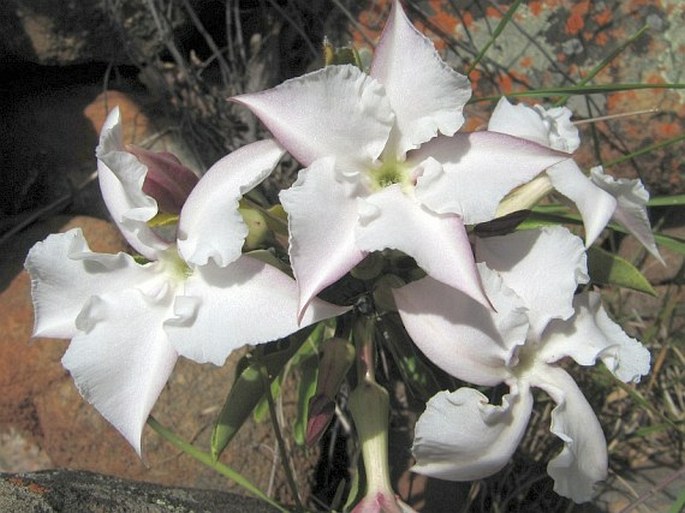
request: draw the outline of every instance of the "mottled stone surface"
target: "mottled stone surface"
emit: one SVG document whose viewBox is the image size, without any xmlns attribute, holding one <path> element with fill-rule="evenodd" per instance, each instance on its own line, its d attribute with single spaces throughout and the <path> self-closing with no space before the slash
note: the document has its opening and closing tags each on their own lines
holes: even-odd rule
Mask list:
<svg viewBox="0 0 685 513">
<path fill-rule="evenodd" d="M 222 492 L 185 488 L 167 487 L 139 481 L 126 480 L 89 472 L 64 470 L 51 470 L 41 472 L 18 474 L 0 474 L 0 511 L 8 512 L 59 513 L 126 513 L 135 512 L 158 513 L 266 513 L 278 511 L 259 500 Z"/>
</svg>

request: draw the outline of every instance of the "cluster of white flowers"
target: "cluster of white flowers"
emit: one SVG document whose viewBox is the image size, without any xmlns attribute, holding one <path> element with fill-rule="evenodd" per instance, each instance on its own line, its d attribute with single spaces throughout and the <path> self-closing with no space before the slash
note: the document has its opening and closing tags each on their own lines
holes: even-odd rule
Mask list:
<svg viewBox="0 0 685 513">
<path fill-rule="evenodd" d="M 540 387 L 555 400 L 551 430 L 565 445 L 548 466 L 557 492 L 579 502 L 591 499 L 594 484 L 607 475 L 607 450 L 600 424 L 572 378 L 557 363 L 566 356 L 585 366 L 600 360 L 622 381 L 638 381 L 649 369 L 649 353 L 608 317 L 596 292 L 575 293 L 588 279 L 585 252 L 613 216 L 658 257 L 645 209 L 647 195 L 639 181 L 615 181 L 596 168 L 586 177 L 570 156 L 580 142 L 568 108 L 545 109 L 499 101 L 486 131 L 458 132 L 464 121 L 462 111 L 471 94 L 469 80 L 443 63 L 430 41 L 413 27 L 396 0 L 367 73 L 353 65 L 331 65 L 265 91 L 232 98 L 252 111 L 275 137 L 248 145 L 217 162 L 199 181 L 173 157 L 123 146 L 118 110 L 112 111 L 102 131 L 97 154 L 101 190 L 110 213 L 131 247 L 149 262 L 141 264 L 128 254 L 106 255 L 91 252 L 80 230 L 51 236 L 34 247 L 27 258 L 36 313 L 35 335 L 72 339 L 63 361 L 83 395 L 116 427 L 139 453 L 143 426 L 179 355 L 219 365 L 239 346 L 270 341 L 350 309 L 321 301 L 316 295 L 348 273 L 371 252 L 394 248 L 412 257 L 428 276 L 394 290 L 396 306 L 409 335 L 429 360 L 456 378 L 482 387 L 505 383 L 510 391 L 497 406 L 471 387 L 440 392 L 429 402 L 416 427 L 414 471 L 450 480 L 471 480 L 487 476 L 505 466 L 521 439 L 533 407 L 531 387 Z M 296 279 L 242 251 L 248 229 L 237 208 L 241 197 L 268 176 L 286 151 L 304 166 L 294 185 L 279 195 L 288 217 L 290 262 Z M 509 211 L 531 206 L 522 190 L 535 178 L 575 203 L 585 224 L 585 242 L 561 226 L 475 240 L 475 252 L 465 226 L 496 219 L 505 204 Z M 180 216 L 173 238 L 153 227 L 160 210 Z M 359 511 L 395 510 L 395 506 L 375 506 L 361 502 Z"/>
</svg>

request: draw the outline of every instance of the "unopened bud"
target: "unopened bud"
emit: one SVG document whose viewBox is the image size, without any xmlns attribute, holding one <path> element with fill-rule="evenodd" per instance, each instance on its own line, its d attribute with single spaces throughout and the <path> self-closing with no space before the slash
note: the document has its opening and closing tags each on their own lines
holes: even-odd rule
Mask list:
<svg viewBox="0 0 685 513">
<path fill-rule="evenodd" d="M 335 408 L 335 398 L 346 375 L 354 360 L 355 352 L 353 345 L 346 339 L 334 337 L 326 340 L 322 344 L 317 382 L 316 393 L 309 403 L 309 415 L 307 427 L 307 442 L 310 446 L 317 441 L 325 430 L 333 416 Z"/>
<path fill-rule="evenodd" d="M 127 145 L 126 150 L 132 154 L 144 165 L 148 168 L 145 180 L 142 188 L 143 192 L 157 201 L 159 211 L 168 214 L 179 214 L 187 198 L 199 179 L 191 170 L 182 164 L 173 154 L 166 152 L 156 152 L 131 145 Z"/>
</svg>

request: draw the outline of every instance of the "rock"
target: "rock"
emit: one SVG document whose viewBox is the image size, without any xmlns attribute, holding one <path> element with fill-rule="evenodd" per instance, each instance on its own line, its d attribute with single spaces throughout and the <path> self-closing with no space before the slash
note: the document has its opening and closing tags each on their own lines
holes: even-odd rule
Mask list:
<svg viewBox="0 0 685 513">
<path fill-rule="evenodd" d="M 260 500 L 222 492 L 184 488 L 173 488 L 142 482 L 137 482 L 89 472 L 65 470 L 53 470 L 24 474 L 0 474 L 0 510 L 8 512 L 33 511 L 37 513 L 59 513 L 64 512 L 97 513 L 105 511 L 109 513 L 123 513 L 135 511 L 144 511 L 150 513 L 163 513 L 171 511 L 178 513 L 267 513 L 279 511 Z"/>
<path fill-rule="evenodd" d="M 99 62 L 120 64 L 132 62 L 128 53 L 129 49 L 134 48 L 151 58 L 164 47 L 152 16 L 137 0 L 126 0 L 113 3 L 103 0 L 84 2 L 73 0 L 6 0 L 0 4 L 0 53 L 5 61 L 25 61 L 42 64 L 59 65 Z M 171 14 L 175 27 L 183 22 L 182 9 L 176 7 Z"/>
</svg>

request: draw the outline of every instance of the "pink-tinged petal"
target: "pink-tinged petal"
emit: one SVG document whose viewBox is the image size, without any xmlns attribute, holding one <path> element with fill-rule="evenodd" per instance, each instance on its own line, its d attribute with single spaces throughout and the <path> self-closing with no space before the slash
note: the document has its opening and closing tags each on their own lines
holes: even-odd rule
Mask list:
<svg viewBox="0 0 685 513">
<path fill-rule="evenodd" d="M 503 236 L 477 239 L 476 250 L 477 259 L 486 263 L 488 267 L 500 273 L 504 283 L 520 297 L 527 308 L 533 337 L 537 340 L 551 319 L 567 319 L 573 315 L 573 297 L 578 285 L 588 281 L 585 250 L 582 240 L 563 227 L 553 226 L 535 230 L 527 230 L 516 232 Z"/>
<path fill-rule="evenodd" d="M 596 239 L 612 217 L 617 205 L 616 199 L 610 194 L 594 184 L 578 167 L 573 160 L 569 159 L 547 169 L 546 173 L 555 189 L 575 203 L 582 217 L 585 230 L 585 244 L 588 248 Z"/>
<path fill-rule="evenodd" d="M 463 134 L 458 133 L 451 137 L 438 137 L 426 143 L 408 157 L 418 164 L 431 157 L 443 166 L 427 166 L 423 175 L 418 179 L 415 191 L 418 199 L 429 208 L 438 214 L 451 213 L 462 215 L 466 224 L 485 222 L 494 218 L 500 200 L 514 188 L 528 182 L 545 169 L 570 157 L 566 154 L 558 152 L 527 140 L 493 132 L 475 132 Z"/>
<path fill-rule="evenodd" d="M 352 182 L 336 180 L 335 160 L 331 158 L 317 160 L 310 167 L 300 171 L 297 181 L 291 188 L 280 193 L 281 202 L 288 215 L 290 238 L 290 257 L 295 277 L 299 285 L 300 295 L 299 316 L 315 295 L 347 273 L 365 257 L 365 253 L 358 248 L 355 241 L 355 230 L 358 220 L 357 198 L 365 194 L 360 185 Z"/>
<path fill-rule="evenodd" d="M 121 433 L 141 456 L 141 437 L 144 425 L 177 360 L 177 353 L 169 343 L 161 325 L 164 318 L 168 315 L 171 302 L 171 294 L 166 294 L 159 298 L 151 298 L 134 289 L 128 289 L 118 292 L 92 297 L 77 320 L 81 331 L 73 340 L 62 360 L 64 367 L 69 370 L 81 394 Z"/>
<path fill-rule="evenodd" d="M 639 382 L 641 377 L 650 371 L 650 353 L 640 342 L 628 336 L 621 327 L 610 319 L 602 305 L 600 295 L 595 292 L 586 292 L 575 296 L 574 301 L 575 315 L 567 321 L 552 321 L 545 332 L 542 346 L 538 354 L 541 360 L 551 363 L 568 356 L 580 364 L 588 366 L 595 364 L 597 359 L 601 359 L 610 371 L 624 382 Z"/>
<path fill-rule="evenodd" d="M 257 93 L 235 96 L 233 100 L 248 107 L 264 124 L 293 157 L 306 167 L 321 157 L 335 157 L 338 165 L 345 170 L 358 170 L 366 167 L 380 155 L 386 144 L 394 120 L 394 116 L 382 85 L 352 65 L 328 67 L 285 82 L 272 89 Z"/>
<path fill-rule="evenodd" d="M 567 107 L 558 107 L 546 109 L 538 105 L 532 107 L 525 104 L 512 105 L 506 98 L 502 97 L 493 112 L 488 125 L 488 130 L 523 138 L 554 149 L 569 153 L 574 152 L 580 144 L 578 129 L 571 121 L 572 112 Z"/>
<path fill-rule="evenodd" d="M 151 265 L 143 266 L 137 264 L 131 256 L 125 253 L 111 254 L 92 253 L 80 229 L 73 229 L 65 233 L 49 235 L 45 240 L 34 245 L 28 254 L 25 266 L 31 277 L 31 287 L 35 315 L 34 336 L 39 336 L 70 339 L 77 334 L 76 321 L 77 316 L 91 296 L 138 286 L 151 278 L 155 274 Z"/>
<path fill-rule="evenodd" d="M 507 464 L 520 442 L 527 426 L 533 406 L 533 397 L 525 384 L 512 386 L 511 392 L 502 398 L 502 406 L 489 405 L 487 397 L 478 391 L 470 388 L 461 388 L 453 392 L 441 391 L 428 401 L 426 409 L 416 424 L 413 451 L 416 461 L 412 471 L 441 479 L 460 481 L 466 481 L 484 478 L 497 472 Z"/>
<path fill-rule="evenodd" d="M 470 244 L 462 219 L 456 215 L 438 215 L 431 212 L 403 193 L 399 185 L 392 185 L 360 201 L 360 218 L 357 234 L 357 246 L 363 251 L 371 252 L 388 248 L 397 249 L 414 258 L 420 267 L 430 276 L 465 293 L 484 305 L 489 306 L 489 302 L 483 293 Z"/>
<path fill-rule="evenodd" d="M 607 477 L 608 460 L 606 442 L 602 429 L 592 408 L 571 376 L 562 369 L 548 365 L 538 366 L 530 378 L 530 384 L 546 390 L 557 404 L 552 413 L 551 432 L 560 438 L 564 443 L 562 451 L 548 463 L 547 471 L 554 481 L 554 491 L 560 495 L 570 498 L 578 504 L 592 499 L 595 484 Z"/>
<path fill-rule="evenodd" d="M 510 375 L 507 366 L 516 348 L 525 342 L 528 325 L 525 310 L 511 290 L 504 286 L 498 276 L 479 265 L 484 285 L 497 312 L 490 310 L 463 293 L 429 277 L 411 283 L 401 288 L 393 290 L 395 301 L 404 326 L 412 339 L 429 360 L 451 375 L 474 384 L 491 386 L 500 383 Z"/>
<path fill-rule="evenodd" d="M 155 199 L 161 212 L 173 214 L 179 214 L 184 203 L 199 180 L 198 176 L 180 162 L 176 156 L 167 152 L 157 152 L 127 144 L 126 150 L 134 155 L 148 169 L 142 190 L 147 195 Z"/>
<path fill-rule="evenodd" d="M 391 146 L 397 158 L 402 158 L 406 152 L 435 137 L 439 132 L 445 135 L 453 135 L 464 123 L 463 108 L 471 95 L 471 86 L 467 77 L 456 72 L 441 59 L 430 40 L 418 31 L 407 18 L 398 1 L 394 1 L 390 15 L 375 51 L 370 71 L 370 75 L 384 85 L 389 100 L 396 117 L 396 125 L 393 130 Z"/>
<path fill-rule="evenodd" d="M 174 317 L 167 320 L 164 325 L 170 341 L 180 354 L 199 363 L 210 362 L 221 367 L 231 352 L 247 344 L 263 343 L 287 336 L 305 326 L 346 312 L 350 308 L 337 306 L 314 298 L 299 324 L 297 316 L 298 294 L 297 285 L 293 279 L 277 269 L 247 255 L 239 258 L 227 267 L 219 267 L 210 262 L 205 266 L 200 267 L 185 281 L 183 293 L 176 296 L 174 303 Z"/>
<path fill-rule="evenodd" d="M 170 244 L 158 236 L 147 224 L 158 212 L 157 202 L 142 191 L 148 168 L 132 154 L 124 149 L 123 138 L 119 109 L 115 108 L 109 113 L 101 132 L 99 145 L 96 150 L 99 184 L 103 198 L 113 220 L 130 245 L 142 255 L 154 261 L 159 253 L 168 249 Z"/>
<path fill-rule="evenodd" d="M 181 213 L 178 230 L 178 250 L 187 262 L 197 265 L 205 265 L 211 258 L 218 266 L 225 266 L 240 256 L 248 229 L 238 210 L 238 204 L 243 194 L 256 186 L 270 174 L 285 152 L 274 140 L 264 140 L 241 147 L 220 160 L 211 167 L 193 190 L 185 204 Z"/>
<path fill-rule="evenodd" d="M 649 194 L 640 180 L 616 179 L 603 173 L 603 167 L 599 166 L 591 169 L 590 177 L 593 183 L 615 197 L 617 201 L 617 207 L 613 217 L 621 224 L 658 260 L 665 265 L 655 243 L 646 207 L 649 198 Z"/>
</svg>

